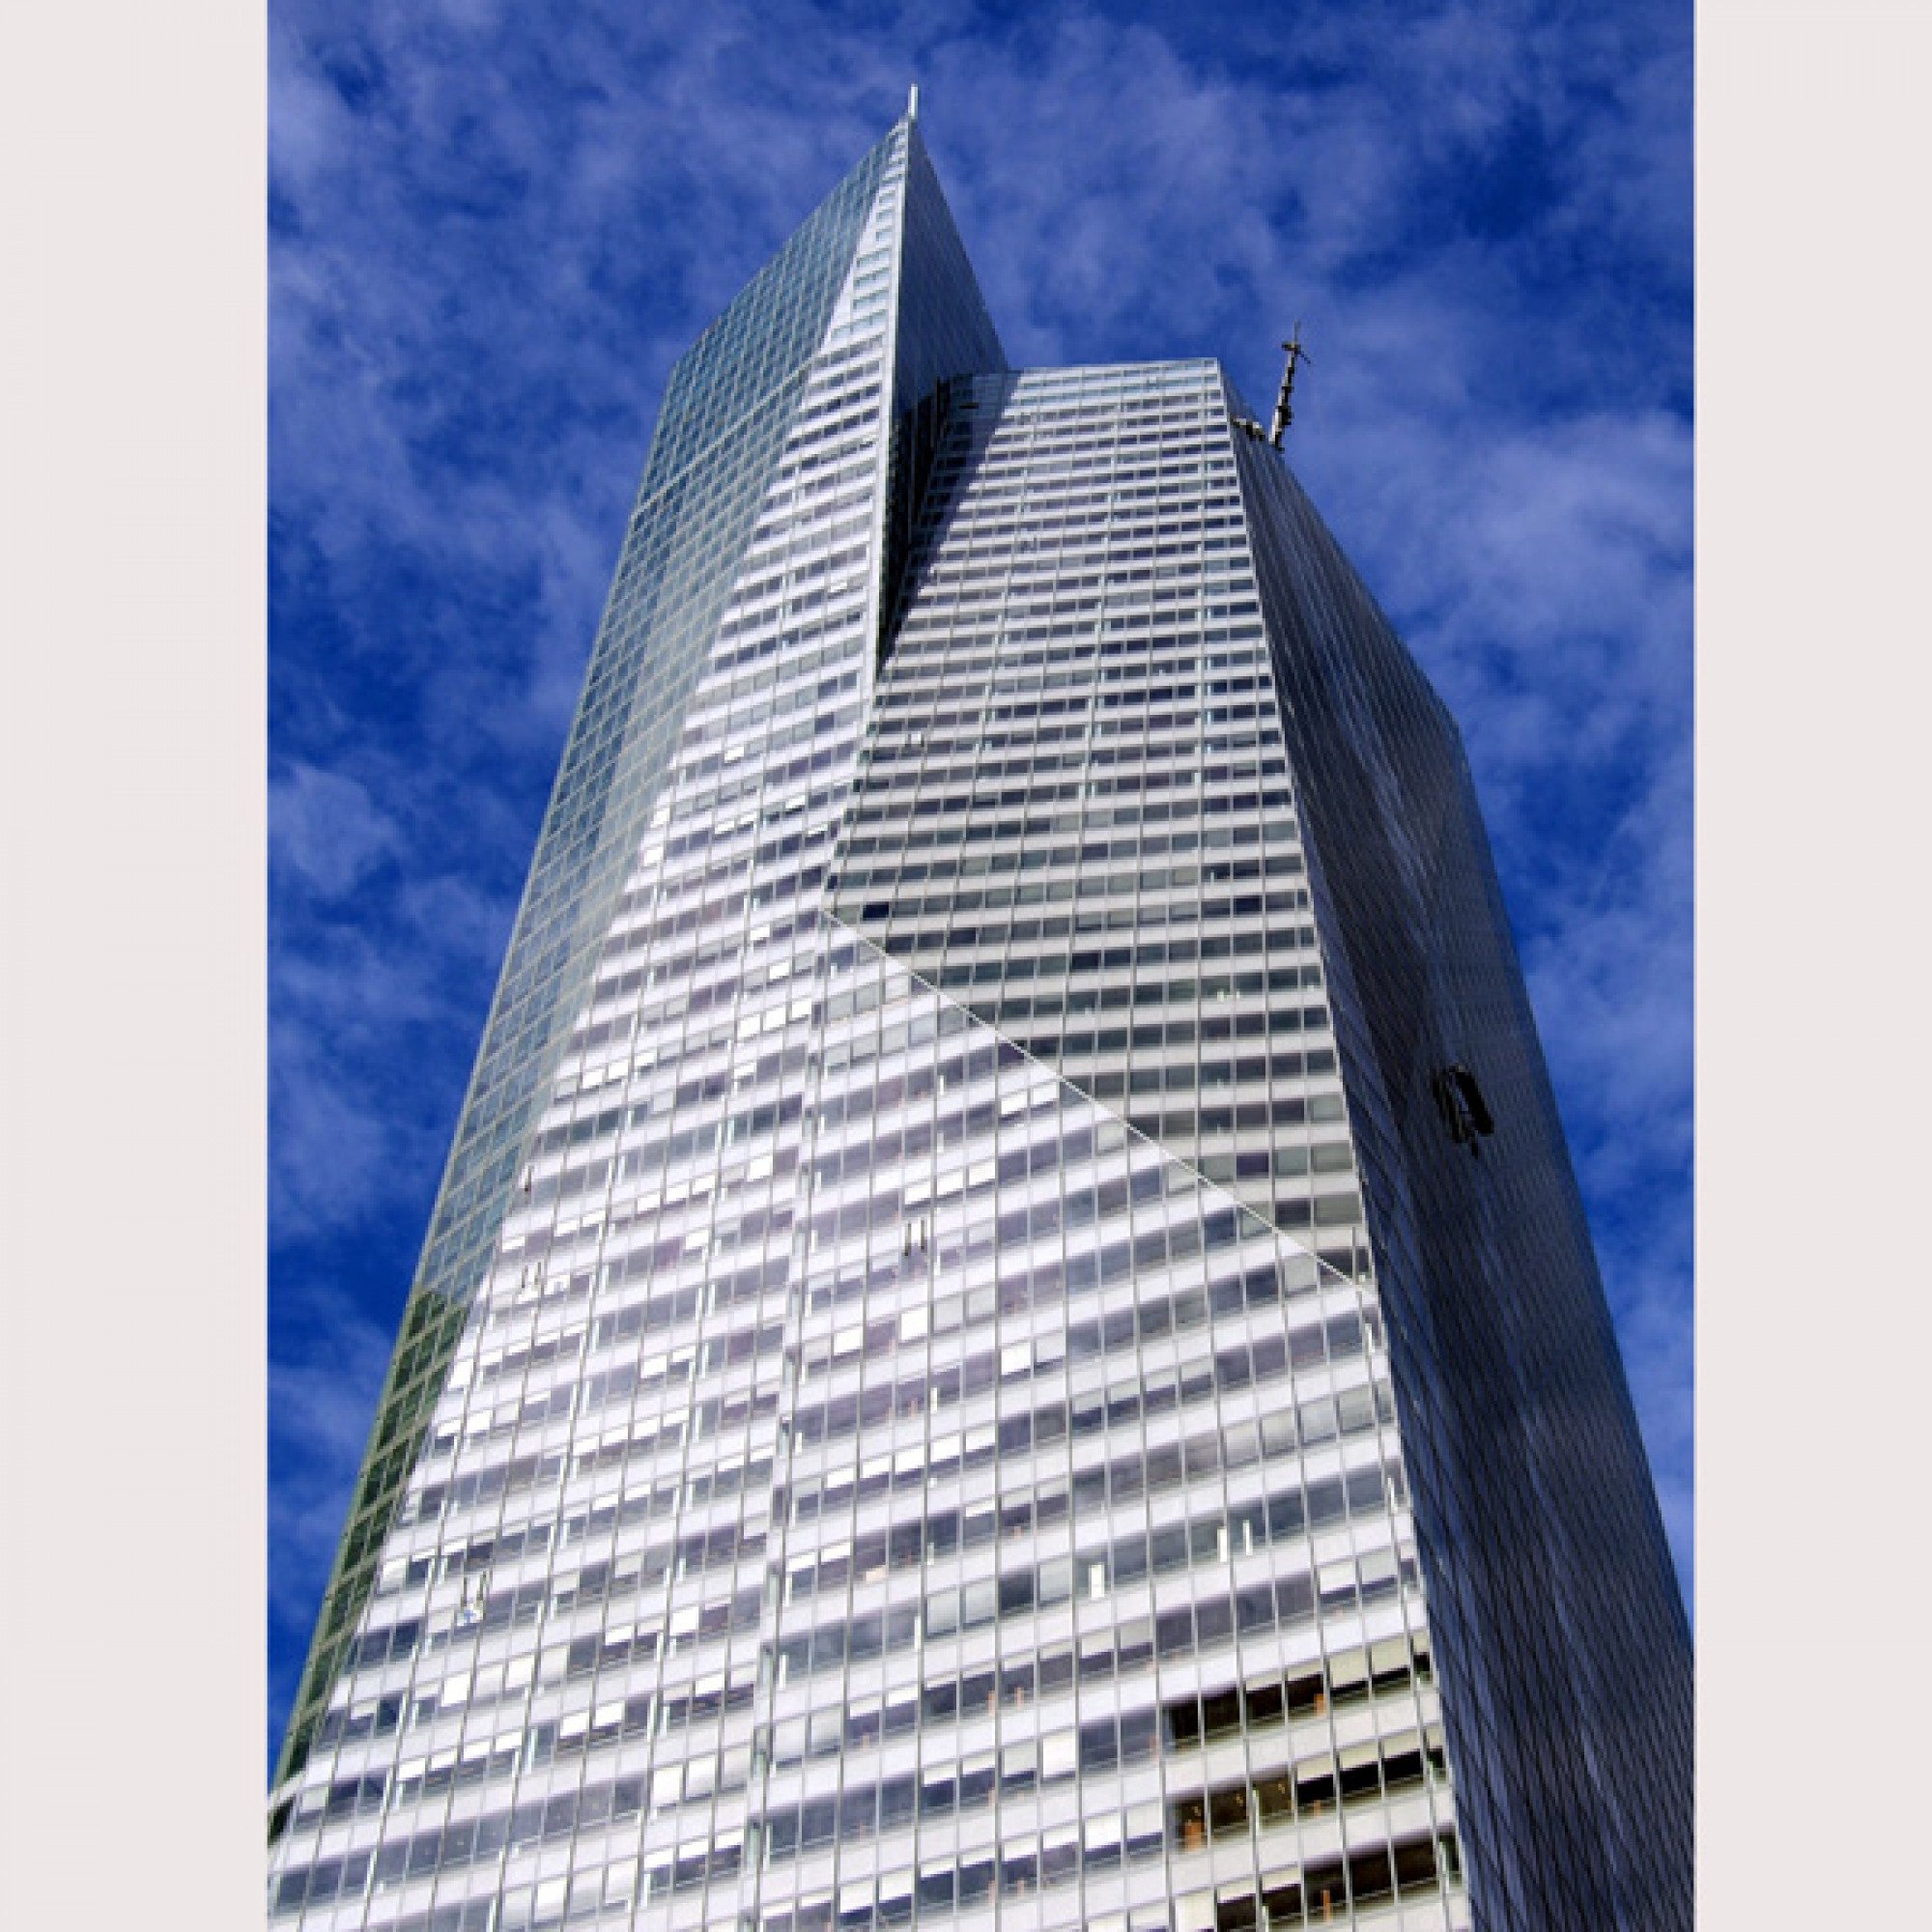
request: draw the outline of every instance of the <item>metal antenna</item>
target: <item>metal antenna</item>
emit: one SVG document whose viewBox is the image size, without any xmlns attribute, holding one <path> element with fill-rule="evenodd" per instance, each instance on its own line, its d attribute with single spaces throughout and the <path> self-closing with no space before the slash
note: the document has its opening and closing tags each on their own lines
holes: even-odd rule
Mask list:
<svg viewBox="0 0 1932 1932">
<path fill-rule="evenodd" d="M 1281 448 L 1285 431 L 1293 422 L 1292 394 L 1297 367 L 1303 362 L 1312 362 L 1300 340 L 1300 323 L 1297 319 L 1292 338 L 1281 345 L 1287 359 L 1270 427 L 1264 431 L 1259 422 L 1246 417 L 1230 414 L 1231 426 L 1277 450 Z"/>
<path fill-rule="evenodd" d="M 1281 345 L 1287 359 L 1268 438 L 1271 446 L 1277 449 L 1281 447 L 1285 431 L 1293 422 L 1292 393 L 1298 365 L 1304 361 L 1313 362 L 1301 345 L 1299 319 L 1291 339 Z"/>
</svg>

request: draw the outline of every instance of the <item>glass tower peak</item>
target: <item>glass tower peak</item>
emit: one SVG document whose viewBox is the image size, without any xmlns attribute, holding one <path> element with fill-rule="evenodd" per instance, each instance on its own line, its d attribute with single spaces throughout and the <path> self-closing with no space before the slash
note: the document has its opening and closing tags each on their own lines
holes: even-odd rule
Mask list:
<svg viewBox="0 0 1932 1932">
<path fill-rule="evenodd" d="M 1215 361 L 1010 370 L 923 146 L 914 87 L 903 115 L 672 370 L 270 1796 L 270 1923 L 287 1932 L 517 1932 L 557 1926 L 857 1932 L 904 1924 L 1185 1932 L 1315 1925 L 1647 1932 L 1690 1924 L 1690 1644 L 1576 1189 L 1455 726 L 1277 454 L 1235 427 L 1246 412 Z"/>
</svg>

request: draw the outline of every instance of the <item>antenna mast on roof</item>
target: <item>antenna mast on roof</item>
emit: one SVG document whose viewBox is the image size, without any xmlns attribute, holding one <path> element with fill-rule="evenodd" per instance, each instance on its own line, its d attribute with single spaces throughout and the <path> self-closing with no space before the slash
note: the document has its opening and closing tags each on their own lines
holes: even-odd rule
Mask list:
<svg viewBox="0 0 1932 1932">
<path fill-rule="evenodd" d="M 915 83 L 910 86 L 906 117 L 909 122 L 917 122 L 919 113 L 919 86 Z"/>
<path fill-rule="evenodd" d="M 1304 360 L 1312 361 L 1302 347 L 1297 320 L 1291 339 L 1282 345 L 1287 359 L 1269 434 L 1269 444 L 1277 449 L 1281 448 L 1284 432 L 1293 420 L 1292 394 L 1297 367 Z"/>
<path fill-rule="evenodd" d="M 1277 450 L 1281 448 L 1285 431 L 1293 422 L 1292 395 L 1295 374 L 1300 363 L 1313 361 L 1301 345 L 1298 320 L 1292 338 L 1281 345 L 1288 357 L 1270 427 L 1264 431 L 1258 421 L 1239 416 L 1231 416 L 1232 425 L 1257 440 L 1264 441 Z"/>
</svg>

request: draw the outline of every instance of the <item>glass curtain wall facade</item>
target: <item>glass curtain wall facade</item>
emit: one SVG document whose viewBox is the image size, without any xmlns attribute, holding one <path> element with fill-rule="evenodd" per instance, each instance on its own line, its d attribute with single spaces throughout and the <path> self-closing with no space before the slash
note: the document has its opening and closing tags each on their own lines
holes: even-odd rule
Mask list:
<svg viewBox="0 0 1932 1932">
<path fill-rule="evenodd" d="M 270 1921 L 289 1932 L 516 1932 L 538 1926 L 1236 1928 L 1350 1922 L 1435 1927 L 1688 1925 L 1688 1645 L 1592 1261 L 1453 729 L 1275 458 L 1230 425 L 1239 407 L 1213 362 L 1010 374 L 911 119 L 867 157 L 674 371 L 270 1800 Z M 1493 1127 L 1473 1162 L 1438 1076 L 1475 1068 Z"/>
</svg>

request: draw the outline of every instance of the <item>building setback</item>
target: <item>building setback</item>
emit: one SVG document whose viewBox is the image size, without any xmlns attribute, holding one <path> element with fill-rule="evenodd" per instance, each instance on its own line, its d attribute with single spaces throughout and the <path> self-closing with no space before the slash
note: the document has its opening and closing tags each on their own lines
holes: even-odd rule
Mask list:
<svg viewBox="0 0 1932 1932">
<path fill-rule="evenodd" d="M 553 1924 L 838 1932 L 912 1923 L 1143 1932 L 1338 1924 L 1647 1932 L 1690 1924 L 1690 1641 L 1591 1248 L 1455 727 L 1215 362 L 1010 372 L 910 114 L 858 166 L 673 371 L 271 1793 L 270 1920 L 278 1932 L 514 1932 Z"/>
</svg>

